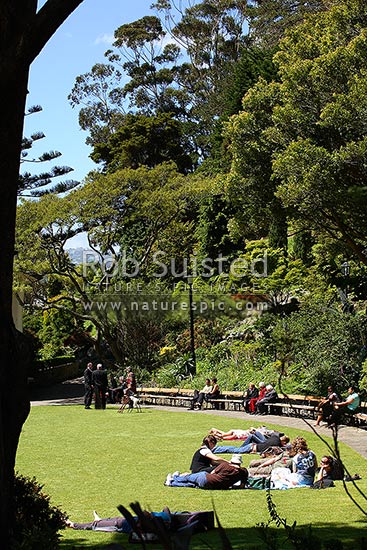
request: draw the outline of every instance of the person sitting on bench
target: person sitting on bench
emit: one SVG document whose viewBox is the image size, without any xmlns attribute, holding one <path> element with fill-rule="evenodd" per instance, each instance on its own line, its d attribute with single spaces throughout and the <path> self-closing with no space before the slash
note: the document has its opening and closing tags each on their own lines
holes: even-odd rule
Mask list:
<svg viewBox="0 0 367 550">
<path fill-rule="evenodd" d="M 343 414 L 351 416 L 357 412 L 360 405 L 360 398 L 354 386 L 350 386 L 348 389 L 348 395 L 345 401 L 334 403 L 334 408 L 329 418 L 329 427 L 333 428 L 340 423 Z"/>
<path fill-rule="evenodd" d="M 190 410 L 194 410 L 195 407 L 200 410 L 205 399 L 207 402 L 211 399 L 215 399 L 219 397 L 220 393 L 219 386 L 217 382 L 217 378 L 213 378 L 211 382 L 210 379 L 206 379 L 206 383 L 203 389 L 198 393 L 194 397 L 191 403 Z"/>
</svg>

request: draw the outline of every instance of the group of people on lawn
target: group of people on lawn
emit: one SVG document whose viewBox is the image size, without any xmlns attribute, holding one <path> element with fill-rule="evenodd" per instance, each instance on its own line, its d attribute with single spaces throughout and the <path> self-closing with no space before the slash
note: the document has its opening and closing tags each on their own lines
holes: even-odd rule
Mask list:
<svg viewBox="0 0 367 550">
<path fill-rule="evenodd" d="M 177 471 L 172 474 L 168 473 L 164 485 L 174 487 L 188 487 L 206 489 L 232 489 L 249 488 L 254 485 L 250 481 L 257 477 L 269 477 L 269 487 L 275 489 L 286 489 L 298 487 L 312 487 L 316 477 L 317 481 L 329 479 L 330 480 L 340 478 L 336 466 L 337 460 L 330 456 L 323 456 L 318 471 L 316 455 L 308 446 L 307 441 L 302 437 L 296 437 L 291 443 L 288 436 L 263 426 L 257 429 L 253 428 L 246 430 L 233 429 L 225 432 L 213 427 L 203 440 L 200 448 L 196 450 L 192 458 L 189 472 L 181 473 Z M 242 467 L 242 454 L 255 453 L 261 454 L 261 458 L 251 461 L 248 468 Z M 230 445 L 219 445 L 218 440 L 239 439 L 243 441 L 240 446 Z M 221 455 L 230 453 L 232 457 L 228 460 Z"/>
<path fill-rule="evenodd" d="M 334 480 L 343 479 L 344 472 L 341 462 L 333 456 L 323 455 L 318 467 L 316 455 L 309 447 L 305 438 L 298 436 L 290 442 L 289 436 L 263 426 L 258 428 L 222 430 L 213 427 L 204 438 L 201 445 L 193 454 L 189 472 L 182 473 L 178 471 L 167 475 L 164 485 L 172 487 L 189 487 L 210 490 L 256 488 L 255 480 L 266 477 L 270 489 L 289 489 L 299 487 L 320 487 L 332 485 Z M 340 420 L 342 412 L 353 415 L 361 402 L 353 385 L 348 390 L 348 397 L 342 402 L 330 385 L 327 396 L 320 401 L 316 427 L 322 419 L 327 419 L 330 426 L 336 425 Z M 131 532 L 132 528 L 130 522 L 121 517 L 101 519 L 95 512 L 93 522 L 80 524 L 67 520 L 66 526 L 76 529 L 87 529 L 108 531 Z M 256 405 L 268 394 L 273 395 L 274 387 L 260 383 L 256 398 L 255 384 L 250 384 L 245 400 L 248 412 L 259 410 Z M 216 379 L 207 379 L 202 398 L 196 395 L 193 407 L 198 402 L 200 406 L 207 395 L 214 389 L 218 391 Z M 257 453 L 261 456 L 251 460 L 247 468 L 242 466 L 242 454 Z M 121 388 L 124 393 L 127 388 L 136 390 L 135 376 L 130 376 L 128 371 L 127 382 Z M 158 513 L 149 513 L 149 517 L 156 516 L 166 522 L 170 522 L 170 514 L 168 509 Z M 218 441 L 241 440 L 241 445 L 221 445 Z M 91 379 L 91 385 L 95 393 L 99 376 L 95 374 Z M 99 363 L 95 372 L 91 364 L 86 368 L 97 374 L 103 368 Z M 231 454 L 230 460 L 219 455 Z M 263 398 L 260 392 L 264 387 Z M 351 479 L 360 479 L 359 475 Z"/>
<path fill-rule="evenodd" d="M 109 385 L 107 371 L 100 362 L 97 364 L 95 370 L 93 363 L 89 362 L 84 372 L 84 405 L 85 409 L 91 409 L 92 400 L 94 399 L 96 409 L 106 409 L 106 403 L 108 398 L 111 403 L 119 403 L 124 395 L 134 395 L 136 392 L 136 378 L 134 372 L 129 368 L 126 369 L 126 376 L 120 376 L 117 384 L 113 379 Z"/>
<path fill-rule="evenodd" d="M 252 428 L 246 430 L 234 429 L 225 432 L 213 427 L 203 441 L 202 446 L 194 453 L 189 472 L 184 473 L 176 472 L 167 475 L 165 485 L 176 487 L 197 487 L 205 489 L 224 489 L 249 487 L 249 476 L 268 476 L 270 480 L 270 487 L 276 489 L 284 489 L 307 486 L 313 486 L 317 467 L 317 460 L 314 452 L 308 448 L 307 441 L 302 437 L 297 437 L 290 443 L 289 436 L 263 427 L 258 429 Z M 360 404 L 360 398 L 354 386 L 349 387 L 347 397 L 343 402 L 329 385 L 327 396 L 321 400 L 318 408 L 319 414 L 315 426 L 319 426 L 322 419 L 328 422 L 329 427 L 335 427 L 339 424 L 343 413 L 351 415 L 356 412 Z M 246 412 L 262 414 L 262 407 L 267 396 L 266 402 L 276 401 L 277 396 L 273 386 L 260 382 L 258 390 L 252 382 L 245 396 L 244 404 Z M 324 456 L 321 460 L 316 482 L 326 479 L 342 479 L 338 460 L 330 456 Z M 247 453 L 261 453 L 261 459 L 250 462 L 249 469 L 243 468 L 241 455 Z M 219 445 L 218 440 L 241 440 L 241 445 Z M 233 454 L 230 460 L 217 456 L 228 453 Z"/>
</svg>

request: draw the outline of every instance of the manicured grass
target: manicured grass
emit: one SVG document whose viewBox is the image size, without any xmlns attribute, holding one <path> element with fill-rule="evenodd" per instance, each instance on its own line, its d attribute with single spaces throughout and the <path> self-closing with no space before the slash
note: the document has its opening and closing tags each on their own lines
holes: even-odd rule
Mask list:
<svg viewBox="0 0 367 550">
<path fill-rule="evenodd" d="M 189 412 L 170 412 L 146 409 L 140 414 L 134 412 L 118 414 L 115 408 L 85 411 L 82 406 L 34 406 L 22 432 L 17 459 L 17 470 L 22 474 L 37 478 L 51 498 L 52 503 L 59 506 L 75 521 L 91 521 L 93 508 L 103 517 L 118 515 L 116 505 L 139 501 L 143 507 L 152 510 L 161 510 L 166 504 L 174 511 L 212 509 L 213 504 L 234 548 L 261 548 L 262 544 L 254 527 L 258 523 L 268 521 L 266 493 L 262 491 L 205 491 L 196 489 L 172 488 L 163 485 L 167 473 L 177 470 L 187 471 L 193 453 L 199 446 L 203 437 L 212 426 L 224 429 L 250 427 L 239 415 L 238 419 L 211 416 Z M 271 492 L 281 518 L 285 516 L 291 525 L 296 520 L 298 525 L 311 525 L 332 540 L 338 536 L 346 542 L 362 534 L 366 527 L 366 517 L 354 506 L 345 493 L 341 482 L 337 482 L 337 487 L 316 491 L 305 488 Z M 98 548 L 112 541 L 127 541 L 125 536 L 89 531 L 75 531 L 68 529 L 63 532 L 62 548 Z M 357 485 L 367 493 L 367 460 L 341 443 L 342 458 L 352 473 L 358 472 L 363 478 Z M 278 428 L 292 437 L 303 434 L 319 458 L 326 450 L 323 444 L 315 435 L 292 429 Z M 205 549 L 207 543 L 213 548 L 220 548 L 219 535 L 215 531 L 209 534 L 193 537 L 193 549 Z M 347 487 L 363 508 L 367 508 L 366 501 L 361 498 L 350 482 Z M 248 463 L 254 456 L 244 455 L 244 465 Z M 361 431 L 361 437 L 367 436 Z"/>
</svg>

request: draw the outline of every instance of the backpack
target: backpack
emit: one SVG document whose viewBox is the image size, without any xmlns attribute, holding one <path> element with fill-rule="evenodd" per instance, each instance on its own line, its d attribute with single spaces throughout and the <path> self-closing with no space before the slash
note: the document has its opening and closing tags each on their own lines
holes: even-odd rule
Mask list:
<svg viewBox="0 0 367 550">
<path fill-rule="evenodd" d="M 327 479 L 322 479 L 315 482 L 309 487 L 312 489 L 325 489 L 331 487 L 335 487 L 333 480 L 329 479 L 325 478 Z"/>
<path fill-rule="evenodd" d="M 332 478 L 335 480 L 343 480 L 344 476 L 344 468 L 340 460 L 336 458 L 333 457 L 332 470 Z"/>
</svg>

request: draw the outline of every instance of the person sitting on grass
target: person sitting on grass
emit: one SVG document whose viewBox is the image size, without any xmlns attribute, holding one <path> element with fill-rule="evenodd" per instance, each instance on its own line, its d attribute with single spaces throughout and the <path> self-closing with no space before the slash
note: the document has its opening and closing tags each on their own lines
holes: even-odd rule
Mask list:
<svg viewBox="0 0 367 550">
<path fill-rule="evenodd" d="M 178 471 L 172 474 L 168 474 L 164 485 L 175 487 L 186 487 L 206 489 L 211 490 L 228 489 L 236 483 L 236 488 L 240 488 L 245 487 L 248 479 L 248 473 L 247 469 L 241 467 L 242 461 L 242 457 L 236 455 L 232 455 L 230 462 L 222 462 L 210 472 L 206 472 L 202 471 L 194 474 L 180 474 Z"/>
<path fill-rule="evenodd" d="M 202 442 L 202 445 L 193 455 L 190 467 L 191 473 L 196 473 L 201 471 L 205 471 L 209 472 L 213 470 L 219 462 L 229 462 L 224 459 L 213 454 L 212 449 L 216 446 L 217 440 L 215 436 L 210 434 L 204 438 Z"/>
<path fill-rule="evenodd" d="M 314 452 L 308 448 L 307 441 L 302 437 L 297 437 L 292 442 L 292 449 L 291 454 L 293 454 L 292 463 L 292 469 L 286 468 L 275 468 L 271 474 L 271 481 L 274 489 L 285 489 L 308 486 L 309 487 L 313 485 L 317 462 L 316 456 Z"/>
<path fill-rule="evenodd" d="M 343 477 L 338 476 L 337 470 L 334 466 L 334 457 L 325 455 L 322 458 L 320 462 L 320 467 L 316 475 L 316 481 L 327 480 L 331 480 L 342 479 Z"/>
</svg>

